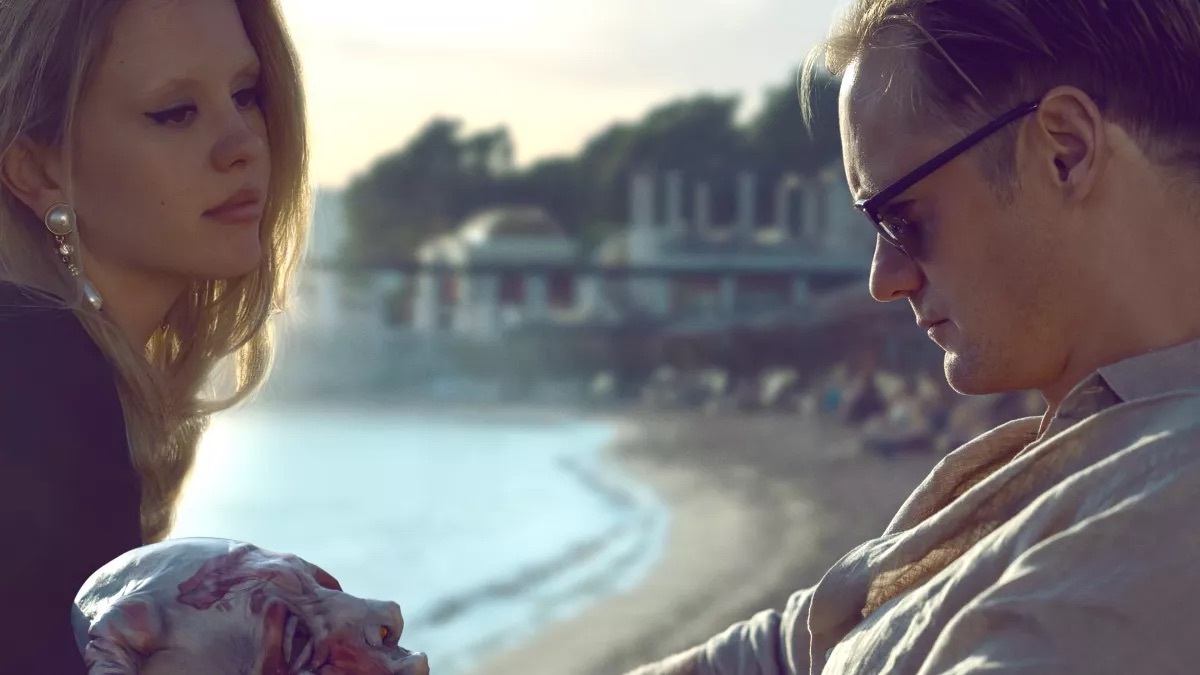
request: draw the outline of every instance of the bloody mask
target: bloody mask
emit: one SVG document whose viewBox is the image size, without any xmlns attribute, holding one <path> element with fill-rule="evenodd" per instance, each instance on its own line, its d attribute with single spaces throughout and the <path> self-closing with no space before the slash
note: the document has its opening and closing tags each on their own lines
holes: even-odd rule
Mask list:
<svg viewBox="0 0 1200 675">
<path fill-rule="evenodd" d="M 409 651 L 397 645 L 404 623 L 397 603 L 361 599 L 346 593 L 329 573 L 299 557 L 266 551 L 249 544 L 222 539 L 194 538 L 166 541 L 129 551 L 95 572 L 79 592 L 72 617 L 76 638 L 91 675 L 210 675 L 218 673 L 265 675 L 429 675 L 426 655 Z"/>
</svg>

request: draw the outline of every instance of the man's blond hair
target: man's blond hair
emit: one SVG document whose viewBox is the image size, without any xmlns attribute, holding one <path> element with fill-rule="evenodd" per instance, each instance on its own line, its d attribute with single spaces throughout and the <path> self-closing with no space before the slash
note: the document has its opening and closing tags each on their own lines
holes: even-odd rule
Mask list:
<svg viewBox="0 0 1200 675">
<path fill-rule="evenodd" d="M 1035 100 L 1059 84 L 1076 86 L 1101 102 L 1106 119 L 1120 125 L 1153 160 L 1196 177 L 1200 170 L 1200 0 L 853 0 L 826 42 L 811 51 L 802 70 L 801 93 L 806 119 L 813 119 L 809 97 L 816 69 L 822 65 L 837 77 L 867 51 L 878 48 L 899 50 L 898 64 L 910 77 L 897 77 L 910 104 L 914 123 L 968 131 L 1025 100 Z M 1015 126 L 989 140 L 985 154 L 992 177 L 1010 174 Z"/>
</svg>

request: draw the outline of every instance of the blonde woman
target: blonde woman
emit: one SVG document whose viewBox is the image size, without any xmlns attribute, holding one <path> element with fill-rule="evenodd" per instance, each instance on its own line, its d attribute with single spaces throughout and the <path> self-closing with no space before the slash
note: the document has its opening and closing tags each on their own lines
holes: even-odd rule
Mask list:
<svg viewBox="0 0 1200 675">
<path fill-rule="evenodd" d="M 297 60 L 273 0 L 8 0 L 0 5 L 0 140 L 3 147 L 0 216 L 0 538 L 5 550 L 0 585 L 5 614 L 20 618 L 5 627 L 5 672 L 79 673 L 83 668 L 70 629 L 73 596 L 92 571 L 126 550 L 163 539 L 170 527 L 175 502 L 210 414 L 241 400 L 263 381 L 271 352 L 268 318 L 282 307 L 304 240 L 307 212 L 305 123 Z M 215 367 L 227 362 L 237 374 L 225 392 L 209 386 Z"/>
</svg>

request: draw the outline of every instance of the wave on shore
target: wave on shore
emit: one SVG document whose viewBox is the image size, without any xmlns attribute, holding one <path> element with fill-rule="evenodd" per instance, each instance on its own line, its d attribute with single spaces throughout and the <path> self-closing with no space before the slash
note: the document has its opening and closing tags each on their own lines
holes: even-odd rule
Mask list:
<svg viewBox="0 0 1200 675">
<path fill-rule="evenodd" d="M 616 522 L 597 534 L 566 543 L 556 555 L 531 562 L 517 571 L 438 599 L 418 614 L 406 617 L 406 623 L 420 627 L 420 648 L 435 656 L 437 672 L 450 675 L 466 672 L 485 655 L 509 648 L 531 637 L 550 623 L 571 618 L 601 598 L 630 589 L 643 579 L 662 552 L 671 515 L 657 495 L 619 472 L 604 456 L 560 456 L 558 466 L 616 514 Z"/>
</svg>

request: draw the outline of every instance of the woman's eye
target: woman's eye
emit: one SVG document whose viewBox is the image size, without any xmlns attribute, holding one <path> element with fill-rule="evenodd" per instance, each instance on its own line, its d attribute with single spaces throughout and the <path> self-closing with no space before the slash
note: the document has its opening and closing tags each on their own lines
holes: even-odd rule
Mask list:
<svg viewBox="0 0 1200 675">
<path fill-rule="evenodd" d="M 238 105 L 239 109 L 248 109 L 259 106 L 261 93 L 258 87 L 239 90 L 234 96 L 235 103 Z"/>
<path fill-rule="evenodd" d="M 196 111 L 195 105 L 183 105 L 157 112 L 150 113 L 146 113 L 146 116 L 159 125 L 169 125 L 176 126 L 181 125 L 189 121 Z"/>
<path fill-rule="evenodd" d="M 191 104 L 174 107 L 156 112 L 146 113 L 146 116 L 159 125 L 166 126 L 180 126 L 190 121 L 197 112 L 197 107 Z M 257 87 L 251 87 L 240 90 L 233 95 L 233 99 L 239 110 L 247 110 L 260 106 L 261 90 Z"/>
</svg>

